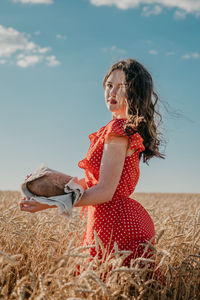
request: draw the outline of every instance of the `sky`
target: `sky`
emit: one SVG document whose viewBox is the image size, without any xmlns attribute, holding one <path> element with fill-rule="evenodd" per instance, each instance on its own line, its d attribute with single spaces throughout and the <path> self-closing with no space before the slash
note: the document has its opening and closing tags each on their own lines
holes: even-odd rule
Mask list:
<svg viewBox="0 0 200 300">
<path fill-rule="evenodd" d="M 0 178 L 0 190 L 18 190 L 26 175 L 32 173 L 43 163 L 51 168 L 81 178 L 85 175 L 83 170 L 78 167 L 78 162 L 85 157 L 89 146 L 88 135 L 106 125 L 113 118 L 105 106 L 102 80 L 111 65 L 120 59 L 133 58 L 142 63 L 152 75 L 155 87 L 160 99 L 159 107 L 163 117 L 163 123 L 160 129 L 164 136 L 165 143 L 162 144 L 161 150 L 165 155 L 165 159 L 152 158 L 148 166 L 141 161 L 140 166 L 140 178 L 135 192 L 188 193 L 200 193 L 199 179 L 200 161 L 199 157 L 200 141 L 200 123 L 199 119 L 200 107 L 199 95 L 200 77 L 200 0 L 77 0 L 73 1 L 61 0 L 0 0 Z"/>
</svg>

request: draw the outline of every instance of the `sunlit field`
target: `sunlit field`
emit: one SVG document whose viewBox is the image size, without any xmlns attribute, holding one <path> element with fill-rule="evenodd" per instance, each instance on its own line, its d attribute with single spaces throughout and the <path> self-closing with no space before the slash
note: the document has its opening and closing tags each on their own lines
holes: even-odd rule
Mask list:
<svg viewBox="0 0 200 300">
<path fill-rule="evenodd" d="M 134 198 L 145 207 L 153 219 L 156 227 L 156 243 L 154 247 L 150 242 L 145 249 L 150 247 L 154 254 L 150 260 L 144 258 L 133 260 L 130 268 L 122 267 L 122 260 L 129 254 L 120 252 L 115 246 L 115 252 L 102 263 L 97 259 L 89 260 L 87 250 L 80 246 L 86 220 L 80 220 L 80 209 L 74 209 L 71 221 L 65 217 L 59 216 L 57 210 L 53 209 L 34 214 L 21 212 L 18 207 L 18 202 L 21 194 L 17 192 L 1 191 L 0 196 L 0 230 L 1 234 L 0 245 L 0 299 L 139 299 L 200 299 L 200 194 L 135 194 Z M 149 269 L 151 262 L 155 260 L 155 267 L 160 269 L 165 280 L 164 286 L 153 276 L 155 270 Z M 101 242 L 96 236 L 96 249 L 101 246 Z M 153 272 L 151 278 L 146 276 L 148 272 Z M 78 275 L 77 266 L 81 267 Z"/>
</svg>

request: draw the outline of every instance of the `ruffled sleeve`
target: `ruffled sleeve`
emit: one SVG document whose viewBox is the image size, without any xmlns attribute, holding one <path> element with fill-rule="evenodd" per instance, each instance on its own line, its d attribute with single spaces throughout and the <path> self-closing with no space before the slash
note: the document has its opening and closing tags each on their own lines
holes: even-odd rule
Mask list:
<svg viewBox="0 0 200 300">
<path fill-rule="evenodd" d="M 130 148 L 136 152 L 141 152 L 145 150 L 145 148 L 143 144 L 143 139 L 140 135 L 140 134 L 136 132 L 131 135 L 127 135 L 126 131 L 125 131 L 124 127 L 126 120 L 124 119 L 116 119 L 109 122 L 109 123 L 106 127 L 107 130 L 105 136 L 105 141 L 109 139 L 109 137 L 114 136 L 127 136 L 129 143 Z"/>
<path fill-rule="evenodd" d="M 93 143 L 94 143 L 95 140 L 97 136 L 97 134 L 95 131 L 93 134 L 92 132 L 89 136 L 90 142 Z"/>
</svg>

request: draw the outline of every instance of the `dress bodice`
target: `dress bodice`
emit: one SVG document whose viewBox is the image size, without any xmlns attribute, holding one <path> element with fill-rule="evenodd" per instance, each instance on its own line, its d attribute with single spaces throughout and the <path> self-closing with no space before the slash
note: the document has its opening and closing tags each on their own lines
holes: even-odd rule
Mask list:
<svg viewBox="0 0 200 300">
<path fill-rule="evenodd" d="M 142 137 L 137 132 L 132 135 L 128 136 L 124 128 L 125 123 L 126 119 L 116 119 L 111 121 L 105 126 L 101 128 L 96 132 L 89 135 L 90 142 L 90 146 L 85 158 L 78 163 L 79 167 L 85 169 L 85 181 L 88 189 L 98 183 L 100 170 L 101 160 L 103 153 L 104 144 L 107 137 L 110 135 L 127 136 L 129 143 L 129 147 L 134 151 L 132 155 L 126 156 L 124 165 L 120 180 L 116 189 L 115 193 L 113 197 L 118 196 L 129 197 L 133 193 L 139 178 L 139 153 L 145 150 Z"/>
</svg>

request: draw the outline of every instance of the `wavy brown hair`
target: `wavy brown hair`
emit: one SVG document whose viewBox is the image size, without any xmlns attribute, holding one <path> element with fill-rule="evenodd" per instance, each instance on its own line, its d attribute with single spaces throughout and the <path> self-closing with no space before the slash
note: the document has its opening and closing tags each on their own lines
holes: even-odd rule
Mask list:
<svg viewBox="0 0 200 300">
<path fill-rule="evenodd" d="M 114 64 L 109 70 L 103 81 L 104 89 L 107 80 L 111 73 L 115 70 L 122 70 L 125 75 L 126 84 L 127 102 L 127 121 L 125 125 L 125 130 L 127 133 L 127 135 L 131 135 L 137 132 L 141 135 L 144 140 L 145 149 L 141 154 L 140 152 L 140 157 L 143 156 L 143 162 L 147 163 L 149 159 L 155 156 L 160 158 L 164 158 L 164 155 L 159 152 L 159 147 L 162 140 L 158 137 L 161 135 L 158 131 L 158 125 L 162 122 L 162 117 L 157 108 L 158 100 L 158 96 L 155 91 L 152 78 L 150 74 L 144 66 L 135 60 L 131 59 L 122 60 Z"/>
</svg>

